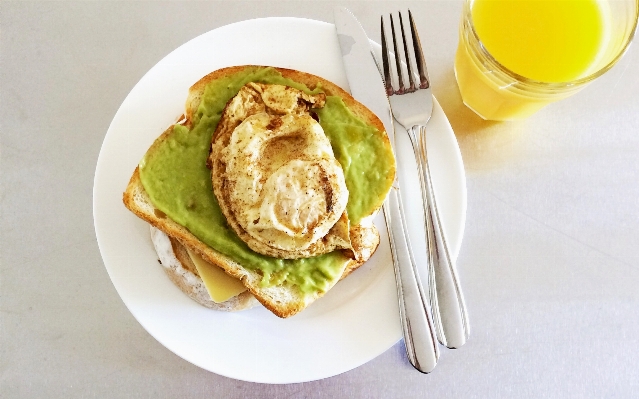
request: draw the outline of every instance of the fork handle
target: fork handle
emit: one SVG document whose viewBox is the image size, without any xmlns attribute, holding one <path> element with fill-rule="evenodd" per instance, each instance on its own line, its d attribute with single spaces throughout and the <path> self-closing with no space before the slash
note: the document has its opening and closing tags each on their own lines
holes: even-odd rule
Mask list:
<svg viewBox="0 0 639 399">
<path fill-rule="evenodd" d="M 416 265 L 410 248 L 400 194 L 398 186 L 392 188 L 387 200 L 382 206 L 389 235 L 391 252 L 396 280 L 400 319 L 408 359 L 417 370 L 424 373 L 430 373 L 435 367 L 439 357 L 439 350 L 431 312 L 418 276 Z"/>
<path fill-rule="evenodd" d="M 426 143 L 426 128 L 422 126 L 414 126 L 409 132 L 414 151 L 418 162 L 420 182 L 424 204 L 425 227 L 428 244 L 429 263 L 430 297 L 434 320 L 440 343 L 449 348 L 458 348 L 465 344 L 469 336 L 469 325 L 467 312 L 455 265 L 452 259 L 443 230 L 434 193 L 428 159 Z"/>
</svg>

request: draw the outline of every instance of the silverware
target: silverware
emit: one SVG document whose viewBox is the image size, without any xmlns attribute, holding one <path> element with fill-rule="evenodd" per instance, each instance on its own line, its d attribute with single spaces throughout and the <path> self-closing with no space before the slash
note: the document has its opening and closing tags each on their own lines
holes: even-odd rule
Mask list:
<svg viewBox="0 0 639 399">
<path fill-rule="evenodd" d="M 389 235 L 398 295 L 400 316 L 407 354 L 410 362 L 419 371 L 427 373 L 433 370 L 439 357 L 439 350 L 429 305 L 420 281 L 413 255 L 411 250 L 402 206 L 399 183 L 396 175 L 389 197 L 383 206 L 383 210 Z M 344 64 L 352 95 L 381 119 L 390 137 L 394 131 L 388 100 L 384 90 L 383 81 L 378 68 L 367 36 L 356 18 L 346 8 L 336 7 L 334 11 L 335 24 Z"/>
<path fill-rule="evenodd" d="M 469 323 L 465 304 L 455 265 L 451 257 L 439 215 L 432 183 L 426 144 L 426 126 L 432 114 L 433 100 L 425 61 L 416 27 L 410 10 L 409 17 L 415 62 L 419 76 L 414 74 L 402 17 L 399 12 L 400 31 L 402 39 L 406 70 L 408 78 L 408 86 L 405 86 L 403 66 L 398 49 L 398 42 L 392 13 L 390 17 L 396 73 L 395 80 L 398 84 L 398 90 L 393 89 L 390 64 L 393 57 L 387 45 L 383 16 L 381 20 L 382 42 L 382 61 L 386 93 L 389 97 L 393 116 L 407 131 L 418 162 L 420 182 L 424 207 L 425 225 L 430 262 L 429 273 L 430 301 L 439 340 L 446 347 L 457 348 L 463 345 L 469 337 Z M 419 82 L 414 81 L 418 76 Z"/>
</svg>

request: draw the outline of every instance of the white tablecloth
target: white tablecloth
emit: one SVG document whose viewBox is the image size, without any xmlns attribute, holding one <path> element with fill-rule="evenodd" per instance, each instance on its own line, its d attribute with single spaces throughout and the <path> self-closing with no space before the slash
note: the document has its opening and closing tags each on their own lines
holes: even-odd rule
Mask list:
<svg viewBox="0 0 639 399">
<path fill-rule="evenodd" d="M 458 397 L 463 398 L 528 398 L 639 397 L 639 245 L 639 61 L 635 47 L 609 73 L 572 98 L 553 105 L 522 123 L 494 123 L 481 120 L 462 105 L 452 70 L 461 6 L 461 1 L 391 2 L 255 2 L 0 3 L 0 398 L 70 398 L 81 397 L 358 398 Z M 265 385 L 235 381 L 197 368 L 165 349 L 136 322 L 121 301 L 107 275 L 98 250 L 92 220 L 92 182 L 99 149 L 112 117 L 133 85 L 164 55 L 197 35 L 232 22 L 264 16 L 295 16 L 332 22 L 332 5 L 346 5 L 356 14 L 372 39 L 379 40 L 379 15 L 410 7 L 416 18 L 428 60 L 434 91 L 455 131 L 464 159 L 468 188 L 468 208 L 465 234 L 458 262 L 472 325 L 470 341 L 458 351 L 443 350 L 439 365 L 431 375 L 418 374 L 406 361 L 402 342 L 370 362 L 345 374 L 319 381 L 289 385 Z"/>
</svg>

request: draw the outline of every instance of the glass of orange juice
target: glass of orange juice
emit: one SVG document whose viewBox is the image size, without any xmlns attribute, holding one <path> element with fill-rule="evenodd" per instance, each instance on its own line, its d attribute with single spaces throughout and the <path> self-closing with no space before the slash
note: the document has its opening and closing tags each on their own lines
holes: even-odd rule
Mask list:
<svg viewBox="0 0 639 399">
<path fill-rule="evenodd" d="M 526 118 L 548 104 L 570 96 L 607 71 L 622 57 L 632 40 L 636 30 L 639 11 L 639 0 L 465 0 L 460 30 L 460 38 L 455 60 L 455 74 L 463 102 L 478 115 L 487 120 L 514 120 Z"/>
</svg>

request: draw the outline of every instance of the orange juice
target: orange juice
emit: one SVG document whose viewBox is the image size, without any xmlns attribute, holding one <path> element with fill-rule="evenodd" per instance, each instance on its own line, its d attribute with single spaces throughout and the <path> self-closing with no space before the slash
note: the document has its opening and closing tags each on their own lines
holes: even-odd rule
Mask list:
<svg viewBox="0 0 639 399">
<path fill-rule="evenodd" d="M 595 71 L 606 47 L 609 21 L 606 15 L 606 3 L 601 0 L 470 0 L 469 14 L 462 23 L 460 43 L 455 62 L 455 71 L 464 103 L 485 119 L 501 120 L 518 119 L 528 116 L 547 104 L 572 94 L 575 90 L 558 93 L 552 91 L 552 84 L 570 82 L 584 77 Z M 549 87 L 542 90 L 530 89 L 529 81 L 548 83 Z"/>
<path fill-rule="evenodd" d="M 567 82 L 581 77 L 595 61 L 602 47 L 605 24 L 599 3 L 595 0 L 475 0 L 471 12 L 476 32 L 489 53 L 504 66 L 514 72 L 527 78 L 547 82 Z"/>
</svg>

